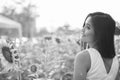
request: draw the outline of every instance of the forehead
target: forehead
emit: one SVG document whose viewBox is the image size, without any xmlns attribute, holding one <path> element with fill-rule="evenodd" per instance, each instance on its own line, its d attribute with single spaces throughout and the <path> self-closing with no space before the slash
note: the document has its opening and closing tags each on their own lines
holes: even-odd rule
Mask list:
<svg viewBox="0 0 120 80">
<path fill-rule="evenodd" d="M 88 17 L 85 22 L 86 23 L 92 24 L 91 23 L 91 19 L 92 21 L 91 17 Z"/>
</svg>

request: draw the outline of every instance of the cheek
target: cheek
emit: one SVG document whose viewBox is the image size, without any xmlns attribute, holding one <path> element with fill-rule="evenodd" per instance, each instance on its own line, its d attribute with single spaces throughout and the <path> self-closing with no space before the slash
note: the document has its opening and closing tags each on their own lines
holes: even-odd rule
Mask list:
<svg viewBox="0 0 120 80">
<path fill-rule="evenodd" d="M 84 42 L 92 42 L 94 39 L 94 33 L 92 32 L 87 32 L 83 35 L 82 40 Z"/>
</svg>

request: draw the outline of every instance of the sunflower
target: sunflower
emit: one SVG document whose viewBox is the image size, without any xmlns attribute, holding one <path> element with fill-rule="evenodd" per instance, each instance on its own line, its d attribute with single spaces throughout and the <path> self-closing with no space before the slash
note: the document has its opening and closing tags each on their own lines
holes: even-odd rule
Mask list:
<svg viewBox="0 0 120 80">
<path fill-rule="evenodd" d="M 18 55 L 16 56 L 17 55 L 13 55 L 17 53 L 17 49 L 16 51 L 14 44 L 10 41 L 4 39 L 0 39 L 0 58 L 2 67 L 0 68 L 2 68 L 1 73 L 5 73 L 11 70 L 15 70 L 19 68 L 18 67 L 15 63 L 17 57 L 18 60 Z"/>
<path fill-rule="evenodd" d="M 27 76 L 37 78 L 39 77 L 39 65 L 34 63 L 30 65 L 29 68 L 30 74 Z"/>
</svg>

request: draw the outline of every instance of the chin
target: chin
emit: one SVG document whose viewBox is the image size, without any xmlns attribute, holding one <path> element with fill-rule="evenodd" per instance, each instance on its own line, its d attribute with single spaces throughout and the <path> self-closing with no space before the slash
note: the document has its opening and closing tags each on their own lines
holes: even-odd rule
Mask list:
<svg viewBox="0 0 120 80">
<path fill-rule="evenodd" d="M 81 41 L 84 42 L 88 42 L 88 39 L 87 39 L 83 37 L 82 39 L 81 37 Z"/>
</svg>

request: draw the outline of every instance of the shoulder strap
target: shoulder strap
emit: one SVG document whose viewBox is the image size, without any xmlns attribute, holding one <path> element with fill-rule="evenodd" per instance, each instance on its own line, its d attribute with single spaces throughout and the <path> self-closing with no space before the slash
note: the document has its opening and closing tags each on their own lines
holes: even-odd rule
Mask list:
<svg viewBox="0 0 120 80">
<path fill-rule="evenodd" d="M 120 80 L 120 60 L 119 62 L 119 67 L 117 75 L 115 80 Z M 119 57 L 117 55 L 117 57 L 119 61 Z"/>
</svg>

